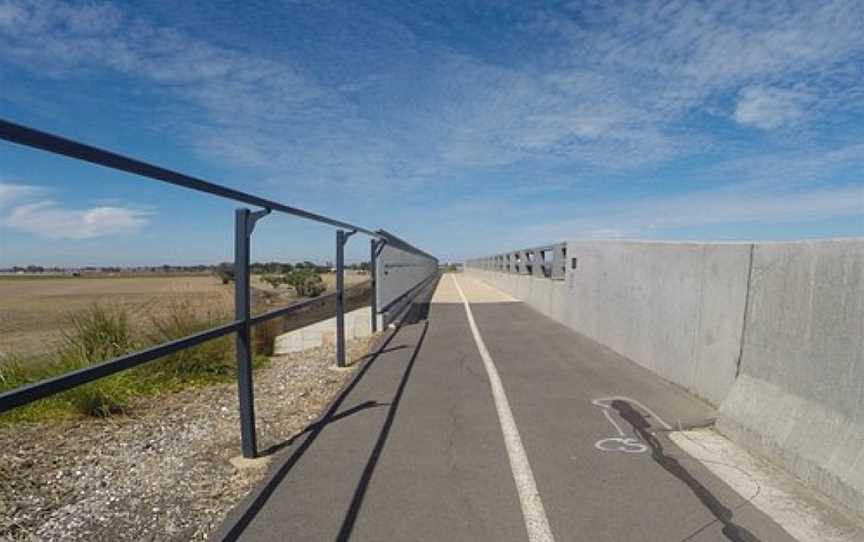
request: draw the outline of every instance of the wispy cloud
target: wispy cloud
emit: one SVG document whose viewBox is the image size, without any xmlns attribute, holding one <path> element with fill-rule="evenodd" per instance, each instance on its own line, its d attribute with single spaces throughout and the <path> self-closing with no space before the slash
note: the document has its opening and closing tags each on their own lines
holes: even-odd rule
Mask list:
<svg viewBox="0 0 864 542">
<path fill-rule="evenodd" d="M 146 210 L 117 206 L 98 206 L 82 209 L 74 209 L 66 208 L 51 200 L 26 201 L 45 194 L 47 190 L 39 186 L 0 183 L 0 211 L 5 212 L 0 218 L 0 226 L 31 234 L 48 239 L 82 240 L 108 236 L 136 234 L 149 223 L 150 212 Z"/>
<path fill-rule="evenodd" d="M 305 7 L 299 12 L 337 30 L 316 36 L 315 48 L 299 51 L 289 49 L 262 54 L 212 43 L 109 4 L 74 4 L 44 0 L 36 2 L 6 2 L 0 10 L 0 35 L 6 60 L 64 77 L 108 70 L 169 92 L 192 108 L 180 132 L 188 143 L 209 156 L 259 169 L 266 177 L 325 189 L 334 183 L 349 187 L 415 188 L 479 168 L 492 169 L 533 161 L 545 168 L 566 167 L 573 171 L 599 174 L 654 165 L 716 149 L 723 142 L 688 119 L 696 111 L 765 130 L 807 120 L 806 106 L 813 101 L 823 110 L 861 110 L 864 97 L 859 61 L 864 52 L 864 3 L 853 1 L 746 4 L 729 0 L 707 3 L 579 3 L 560 8 L 513 8 L 512 43 L 540 44 L 528 53 L 504 46 L 497 56 L 484 55 L 448 40 L 453 28 L 395 8 L 375 11 L 362 5 Z M 393 43 L 383 64 L 376 36 L 385 36 Z M 283 31 L 304 31 L 285 19 Z M 367 62 L 378 70 L 357 70 Z M 476 27 L 479 42 L 487 29 Z"/>
<path fill-rule="evenodd" d="M 860 176 L 864 162 L 864 144 L 860 140 L 852 143 L 830 144 L 814 142 L 805 148 L 799 147 L 768 151 L 762 148 L 742 149 L 739 154 L 710 167 L 703 168 L 699 176 L 715 186 L 730 186 L 771 187 L 785 190 L 813 188 L 817 186 L 826 186 L 837 183 L 855 183 L 864 184 Z"/>
<path fill-rule="evenodd" d="M 670 113 L 701 105 L 718 93 L 746 85 L 753 81 L 800 81 L 802 76 L 813 76 L 813 82 L 830 84 L 827 74 L 841 71 L 861 53 L 864 30 L 858 22 L 864 14 L 864 6 L 853 0 L 822 2 L 767 2 L 747 4 L 731 0 L 723 0 L 707 3 L 670 3 L 657 0 L 631 5 L 615 3 L 573 4 L 572 17 L 563 19 L 553 12 L 545 23 L 569 40 L 570 45 L 587 49 L 570 60 L 571 64 L 620 75 L 615 79 L 640 83 L 629 92 L 642 97 L 639 101 L 652 108 Z"/>
<path fill-rule="evenodd" d="M 864 3 L 857 0 L 765 2 L 670 2 L 659 0 L 624 2 L 408 4 L 403 2 L 259 3 L 246 19 L 221 26 L 189 15 L 213 13 L 207 8 L 184 2 L 186 24 L 130 4 L 0 0 L 0 62 L 15 64 L 41 82 L 46 77 L 87 88 L 101 77 L 146 98 L 134 104 L 137 113 L 210 161 L 242 166 L 249 190 L 258 191 L 250 179 L 268 180 L 264 188 L 307 201 L 357 201 L 375 211 L 376 220 L 435 225 L 439 247 L 450 246 L 449 232 L 469 230 L 481 248 L 480 235 L 515 241 L 545 242 L 568 236 L 625 237 L 661 235 L 665 229 L 742 222 L 763 224 L 860 215 L 864 140 L 864 24 Z M 96 209 L 127 210 L 114 229 L 130 231 L 147 215 L 120 204 L 74 210 L 41 201 L 21 211 L 21 223 L 41 212 L 57 224 L 67 221 L 89 236 L 87 213 Z M 642 197 L 660 182 L 669 196 Z"/>
<path fill-rule="evenodd" d="M 787 127 L 800 121 L 805 117 L 807 104 L 812 98 L 807 94 L 783 89 L 755 86 L 743 89 L 738 100 L 734 116 L 737 122 L 768 130 L 780 127 Z"/>
<path fill-rule="evenodd" d="M 18 184 L 0 183 L 0 211 L 14 202 L 19 201 L 30 196 L 37 194 L 42 191 L 39 187 Z"/>
<path fill-rule="evenodd" d="M 709 225 L 762 224 L 779 224 L 842 217 L 860 217 L 864 226 L 864 183 L 843 186 L 788 192 L 756 190 L 751 186 L 739 186 L 716 190 L 699 191 L 672 196 L 650 198 L 636 203 L 620 204 L 603 204 L 577 210 L 580 218 L 545 222 L 526 226 L 512 235 L 535 242 L 549 242 L 560 239 L 629 237 L 636 238 L 662 238 L 665 230 Z"/>
</svg>

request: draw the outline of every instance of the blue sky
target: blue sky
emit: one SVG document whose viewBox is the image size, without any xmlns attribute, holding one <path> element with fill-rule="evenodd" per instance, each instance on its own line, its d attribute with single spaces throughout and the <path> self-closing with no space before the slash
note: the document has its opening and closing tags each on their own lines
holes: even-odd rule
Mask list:
<svg viewBox="0 0 864 542">
<path fill-rule="evenodd" d="M 864 3 L 857 0 L 830 2 L 533 2 L 271 1 L 181 2 L 150 0 L 122 3 L 0 0 L 0 116 L 372 228 L 385 227 L 446 260 L 573 238 L 624 238 L 708 240 L 784 239 L 864 235 Z M 33 263 L 54 265 L 195 263 L 222 261 L 231 255 L 232 203 L 0 142 L 0 266 Z M 332 259 L 332 230 L 283 217 L 268 217 L 255 232 L 254 259 Z M 348 258 L 364 257 L 369 245 L 354 238 Z"/>
</svg>

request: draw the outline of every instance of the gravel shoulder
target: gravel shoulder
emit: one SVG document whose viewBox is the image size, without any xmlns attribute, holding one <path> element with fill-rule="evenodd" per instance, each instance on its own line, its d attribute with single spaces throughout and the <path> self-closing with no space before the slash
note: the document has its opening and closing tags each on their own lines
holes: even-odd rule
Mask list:
<svg viewBox="0 0 864 542">
<path fill-rule="evenodd" d="M 141 400 L 130 415 L 101 420 L 85 419 L 69 422 L 0 428 L 0 540 L 35 541 L 204 540 L 265 473 L 266 461 L 259 468 L 236 470 L 229 460 L 239 455 L 239 425 L 235 384 L 225 384 Z M 279 446 L 313 422 L 353 374 L 355 369 L 335 370 L 333 345 L 326 345 L 313 350 L 272 358 L 271 364 L 255 373 L 255 402 L 260 450 Z M 349 341 L 346 352 L 354 367 L 369 351 L 377 336 Z"/>
</svg>

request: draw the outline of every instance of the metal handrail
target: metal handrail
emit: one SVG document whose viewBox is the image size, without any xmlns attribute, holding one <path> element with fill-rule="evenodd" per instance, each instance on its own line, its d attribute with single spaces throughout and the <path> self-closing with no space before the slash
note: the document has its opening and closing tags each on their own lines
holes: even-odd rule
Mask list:
<svg viewBox="0 0 864 542">
<path fill-rule="evenodd" d="M 161 181 L 228 199 L 304 218 L 337 227 L 357 231 L 376 238 L 387 235 L 346 222 L 337 220 L 240 191 L 105 150 L 4 120 L 0 118 L 0 139 L 21 145 L 89 162 L 98 165 Z"/>
<path fill-rule="evenodd" d="M 395 247 L 432 259 L 436 259 L 433 256 L 415 247 L 406 241 L 383 229 L 375 230 L 379 237 L 386 239 L 388 244 Z"/>
<path fill-rule="evenodd" d="M 383 229 L 373 230 L 284 204 L 161 167 L 139 160 L 5 120 L 0 118 L 0 139 L 13 143 L 88 162 L 105 167 L 172 184 L 189 189 L 299 217 L 351 231 L 356 231 L 377 239 L 385 239 L 389 244 L 426 257 L 434 258 L 427 253 Z"/>
<path fill-rule="evenodd" d="M 344 246 L 350 236 L 359 232 L 371 237 L 371 262 L 373 287 L 371 296 L 372 326 L 376 330 L 376 279 L 374 273 L 377 256 L 384 244 L 434 260 L 432 256 L 384 230 L 376 231 L 270 200 L 65 138 L 0 119 L 0 139 L 21 145 L 80 160 L 262 208 L 254 212 L 246 208 L 238 208 L 235 213 L 235 321 L 139 351 L 127 354 L 74 371 L 17 388 L 0 394 L 0 413 L 73 388 L 219 337 L 236 333 L 237 376 L 242 452 L 245 457 L 257 457 L 252 378 L 250 330 L 252 326 L 281 316 L 285 316 L 303 308 L 332 298 L 336 298 L 336 318 L 337 326 L 336 357 L 338 365 L 344 364 L 345 350 L 344 325 Z M 250 298 L 250 241 L 256 222 L 272 211 L 277 211 L 339 228 L 337 232 L 337 292 L 252 316 Z"/>
</svg>

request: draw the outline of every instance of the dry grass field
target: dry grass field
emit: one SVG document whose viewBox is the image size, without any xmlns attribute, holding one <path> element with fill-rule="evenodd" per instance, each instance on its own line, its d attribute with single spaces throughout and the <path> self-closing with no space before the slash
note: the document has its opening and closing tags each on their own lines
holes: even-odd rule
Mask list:
<svg viewBox="0 0 864 542">
<path fill-rule="evenodd" d="M 63 331 L 67 329 L 69 315 L 86 309 L 96 303 L 107 307 L 118 306 L 127 310 L 134 331 L 146 333 L 151 319 L 174 304 L 188 304 L 198 315 L 215 317 L 228 316 L 233 312 L 233 284 L 224 285 L 212 274 L 163 276 L 155 274 L 151 276 L 57 277 L 0 277 L 0 355 L 31 356 L 54 352 L 61 339 Z M 287 290 L 275 290 L 255 276 L 252 284 L 258 295 L 254 296 L 256 312 L 297 301 Z M 368 276 L 346 271 L 346 286 L 352 286 L 368 280 Z M 322 278 L 331 292 L 335 282 L 333 274 L 324 274 Z"/>
<path fill-rule="evenodd" d="M 67 327 L 69 314 L 86 309 L 96 303 L 107 306 L 121 306 L 128 312 L 133 327 L 143 331 L 152 315 L 173 303 L 188 303 L 202 314 L 229 314 L 233 306 L 233 285 L 224 285 L 213 275 L 191 275 L 166 277 L 42 278 L 14 278 L 0 279 L 0 353 L 22 356 L 37 355 L 54 351 L 59 343 L 63 332 Z"/>
</svg>

